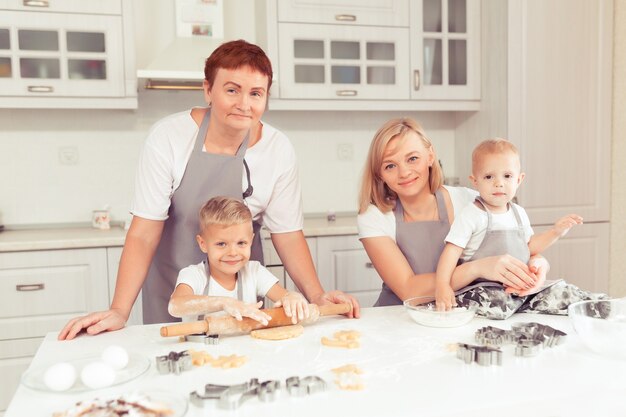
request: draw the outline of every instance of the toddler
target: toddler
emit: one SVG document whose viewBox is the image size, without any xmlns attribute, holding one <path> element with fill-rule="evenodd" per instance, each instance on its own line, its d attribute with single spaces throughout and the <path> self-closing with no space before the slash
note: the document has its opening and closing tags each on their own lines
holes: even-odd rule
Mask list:
<svg viewBox="0 0 626 417">
<path fill-rule="evenodd" d="M 249 261 L 253 236 L 252 214 L 244 203 L 236 199 L 227 197 L 213 197 L 200 209 L 200 233 L 195 237 L 200 248 L 207 255 L 207 259 L 200 263 L 183 268 L 179 273 L 175 289 L 170 298 L 168 310 L 171 315 L 177 317 L 187 317 L 220 311 L 224 311 L 239 320 L 246 316 L 267 325 L 270 317 L 259 309 L 263 302 L 257 302 L 257 297 L 267 297 L 274 302 L 275 307 L 282 306 L 286 314 L 294 323 L 309 317 L 308 303 L 300 293 L 287 291 L 278 283 L 278 279 L 257 261 Z"/>
<path fill-rule="evenodd" d="M 456 305 L 455 296 L 450 284 L 452 274 L 458 263 L 498 255 L 508 254 L 517 258 L 526 264 L 531 256 L 542 252 L 564 235 L 576 224 L 582 224 L 582 218 L 575 214 L 568 215 L 558 220 L 550 230 L 534 235 L 527 215 L 524 209 L 512 201 L 525 175 L 521 170 L 518 150 L 512 143 L 502 139 L 497 138 L 483 141 L 474 150 L 472 156 L 472 173 L 470 179 L 480 195 L 473 204 L 468 205 L 454 221 L 446 238 L 446 244 L 438 264 L 436 275 L 436 305 L 438 310 L 447 310 Z M 538 281 L 530 283 L 523 283 L 525 295 L 538 290 L 544 283 Z"/>
</svg>

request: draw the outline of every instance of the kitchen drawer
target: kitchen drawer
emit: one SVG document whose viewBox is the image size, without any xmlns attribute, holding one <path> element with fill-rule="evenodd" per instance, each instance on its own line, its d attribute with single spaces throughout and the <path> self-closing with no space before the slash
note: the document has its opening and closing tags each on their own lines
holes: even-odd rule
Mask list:
<svg viewBox="0 0 626 417">
<path fill-rule="evenodd" d="M 14 359 L 34 356 L 44 338 L 42 337 L 33 338 L 0 341 L 0 359 Z"/>
<path fill-rule="evenodd" d="M 364 249 L 352 249 L 350 250 L 337 250 L 333 252 L 333 256 L 335 271 L 337 289 L 346 292 L 366 291 L 381 287 L 382 282 Z"/>
<path fill-rule="evenodd" d="M 70 318 L 92 311 L 106 309 L 108 305 L 107 264 L 106 250 L 102 248 L 95 249 L 82 249 L 47 251 L 33 251 L 0 253 L 0 286 L 4 299 L 0 307 L 0 325 L 3 329 L 0 340 L 44 336 L 47 332 L 59 330 Z"/>
<path fill-rule="evenodd" d="M 24 357 L 24 358 L 0 360 L 0 375 L 2 375 L 2 384 L 0 384 L 0 412 L 6 410 L 10 401 L 13 396 L 18 385 L 22 374 L 30 365 L 32 357 Z"/>
<path fill-rule="evenodd" d="M 0 2 L 0 9 L 4 9 L 24 11 L 41 12 L 73 13 L 110 14 L 115 14 L 120 15 L 122 10 L 121 0 L 108 0 L 104 1 L 100 0 L 5 0 Z"/>
</svg>

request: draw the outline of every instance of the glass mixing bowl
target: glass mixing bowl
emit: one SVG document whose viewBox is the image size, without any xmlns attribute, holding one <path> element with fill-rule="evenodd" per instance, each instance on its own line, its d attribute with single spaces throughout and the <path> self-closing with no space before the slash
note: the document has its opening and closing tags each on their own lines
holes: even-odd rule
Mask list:
<svg viewBox="0 0 626 417">
<path fill-rule="evenodd" d="M 626 298 L 619 299 L 592 301 L 584 301 L 572 304 L 568 308 L 568 314 L 572 322 L 573 327 L 586 346 L 596 353 L 603 355 L 608 355 L 626 360 Z"/>
<path fill-rule="evenodd" d="M 449 311 L 437 311 L 432 297 L 414 297 L 404 301 L 405 308 L 411 318 L 418 324 L 430 327 L 456 327 L 461 326 L 469 322 L 475 316 L 477 309 L 477 304 L 473 303 L 468 307 L 456 307 Z"/>
</svg>

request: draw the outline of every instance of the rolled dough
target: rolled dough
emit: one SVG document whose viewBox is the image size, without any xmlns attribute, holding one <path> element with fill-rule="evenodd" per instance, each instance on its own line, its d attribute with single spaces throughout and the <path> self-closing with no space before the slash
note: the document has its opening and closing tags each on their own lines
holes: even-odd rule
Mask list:
<svg viewBox="0 0 626 417">
<path fill-rule="evenodd" d="M 249 334 L 254 338 L 266 340 L 281 340 L 298 337 L 302 334 L 304 329 L 302 325 L 296 324 L 297 325 L 284 326 L 262 329 L 254 330 Z"/>
</svg>

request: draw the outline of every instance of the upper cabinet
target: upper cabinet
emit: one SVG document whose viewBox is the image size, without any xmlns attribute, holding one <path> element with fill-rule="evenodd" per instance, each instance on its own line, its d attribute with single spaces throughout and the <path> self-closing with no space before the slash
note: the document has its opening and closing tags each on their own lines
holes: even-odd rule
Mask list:
<svg viewBox="0 0 626 417">
<path fill-rule="evenodd" d="M 134 65 L 134 52 L 131 28 L 129 24 L 131 9 L 129 0 L 113 0 L 105 2 L 94 0 L 33 0 L 5 1 L 0 4 L 0 107 L 23 108 L 137 108 L 137 89 Z"/>
<path fill-rule="evenodd" d="M 295 0 L 285 1 L 267 0 L 267 49 L 275 68 L 275 78 L 270 109 L 403 110 L 478 110 L 480 105 L 480 0 L 332 0 L 317 1 Z"/>
</svg>

